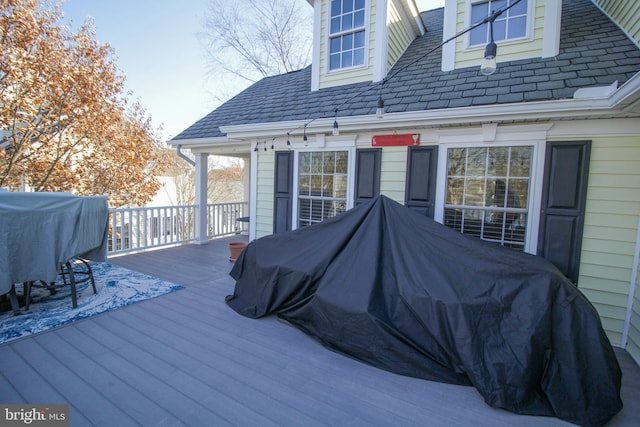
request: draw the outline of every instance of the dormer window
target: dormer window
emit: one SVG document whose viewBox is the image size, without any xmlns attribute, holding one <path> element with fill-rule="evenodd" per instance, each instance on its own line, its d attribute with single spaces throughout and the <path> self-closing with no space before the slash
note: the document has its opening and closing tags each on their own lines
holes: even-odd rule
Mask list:
<svg viewBox="0 0 640 427">
<path fill-rule="evenodd" d="M 493 26 L 494 39 L 496 42 L 521 38 L 527 35 L 527 20 L 528 0 L 523 0 L 509 9 L 495 20 Z M 476 23 L 481 21 L 492 13 L 509 5 L 517 0 L 473 0 L 471 6 L 471 23 Z M 486 45 L 489 41 L 489 25 L 482 25 L 471 31 L 469 39 L 469 46 Z"/>
<path fill-rule="evenodd" d="M 329 70 L 331 71 L 365 65 L 365 48 L 366 42 L 365 31 L 365 0 L 332 0 L 330 8 L 330 21 L 329 44 L 330 48 L 329 57 Z"/>
</svg>

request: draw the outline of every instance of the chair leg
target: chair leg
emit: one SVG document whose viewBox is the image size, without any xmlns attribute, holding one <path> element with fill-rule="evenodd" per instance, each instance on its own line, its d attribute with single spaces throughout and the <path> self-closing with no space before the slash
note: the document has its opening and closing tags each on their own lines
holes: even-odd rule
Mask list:
<svg viewBox="0 0 640 427">
<path fill-rule="evenodd" d="M 71 261 L 67 261 L 65 265 L 67 268 L 67 272 L 69 276 L 71 293 L 72 301 L 72 306 L 73 308 L 77 308 L 77 303 L 76 284 L 75 277 Z"/>
<path fill-rule="evenodd" d="M 33 282 L 29 281 L 23 283 L 23 292 L 25 299 L 25 311 L 29 310 L 29 306 L 31 301 L 31 291 L 33 283 Z"/>
<path fill-rule="evenodd" d="M 79 260 L 84 264 L 87 269 L 87 270 L 94 294 L 97 294 L 97 291 L 95 281 L 93 274 L 93 272 L 89 263 L 85 260 L 81 258 L 76 258 Z"/>
<path fill-rule="evenodd" d="M 15 287 L 16 286 L 12 284 L 9 293 L 9 298 L 12 310 L 13 310 L 14 315 L 21 315 L 20 310 L 19 303 L 16 292 Z"/>
</svg>

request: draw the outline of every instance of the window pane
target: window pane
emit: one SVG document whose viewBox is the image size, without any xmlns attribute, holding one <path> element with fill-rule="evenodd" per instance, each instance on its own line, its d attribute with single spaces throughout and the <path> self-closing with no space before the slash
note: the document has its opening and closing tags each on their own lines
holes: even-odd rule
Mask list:
<svg viewBox="0 0 640 427">
<path fill-rule="evenodd" d="M 446 203 L 452 205 L 462 205 L 463 201 L 464 191 L 464 179 L 449 178 L 448 182 L 447 191 L 447 196 Z"/>
<path fill-rule="evenodd" d="M 342 13 L 347 13 L 352 11 L 353 9 L 353 1 L 355 0 L 343 0 L 342 11 Z"/>
<path fill-rule="evenodd" d="M 355 10 L 364 9 L 365 5 L 365 0 L 355 0 Z"/>
<path fill-rule="evenodd" d="M 340 152 L 336 152 L 336 173 L 345 174 L 347 173 L 348 159 L 348 153 L 344 151 L 338 151 Z"/>
<path fill-rule="evenodd" d="M 341 22 L 340 17 L 336 17 L 331 19 L 331 26 L 330 31 L 332 34 L 335 33 L 339 32 L 341 28 Z"/>
<path fill-rule="evenodd" d="M 492 0 L 490 8 L 491 8 L 491 12 L 494 12 L 504 8 L 507 6 L 507 0 Z"/>
<path fill-rule="evenodd" d="M 360 11 L 359 11 L 354 14 L 354 20 L 353 24 L 354 28 L 363 27 L 364 25 L 365 15 L 364 10 Z"/>
<path fill-rule="evenodd" d="M 323 178 L 323 189 L 322 196 L 325 197 L 334 197 L 334 179 L 333 175 L 324 175 Z"/>
<path fill-rule="evenodd" d="M 351 67 L 353 64 L 353 60 L 351 52 L 349 52 L 344 54 L 343 53 L 341 67 L 344 68 Z"/>
<path fill-rule="evenodd" d="M 310 217 L 310 212 L 311 200 L 307 199 L 300 199 L 299 204 L 299 218 L 302 219 L 309 219 Z"/>
<path fill-rule="evenodd" d="M 344 198 L 346 197 L 347 189 L 347 176 L 345 175 L 338 175 L 334 176 L 334 192 L 333 196 L 335 197 Z"/>
<path fill-rule="evenodd" d="M 477 23 L 481 21 L 489 15 L 488 3 L 483 3 L 479 4 L 472 5 L 471 14 L 471 23 L 473 24 Z M 478 28 L 483 28 L 486 32 L 486 24 Z"/>
<path fill-rule="evenodd" d="M 340 14 L 341 10 L 341 0 L 332 0 L 331 3 L 331 17 L 335 17 L 335 16 Z"/>
<path fill-rule="evenodd" d="M 467 206 L 483 206 L 485 205 L 484 201 L 485 199 L 484 195 L 485 191 L 485 179 L 468 179 L 466 183 L 466 191 L 464 199 L 463 204 Z"/>
<path fill-rule="evenodd" d="M 506 201 L 506 182 L 501 179 L 491 181 L 489 187 L 492 191 L 491 197 L 488 201 L 488 205 L 504 208 Z"/>
<path fill-rule="evenodd" d="M 364 64 L 365 49 L 355 49 L 353 53 L 353 65 L 360 65 Z"/>
<path fill-rule="evenodd" d="M 487 152 L 487 148 L 474 148 L 466 150 L 468 154 L 467 159 L 467 176 L 484 176 L 486 170 Z"/>
<path fill-rule="evenodd" d="M 335 173 L 335 152 L 328 152 L 324 154 L 324 173 L 327 174 L 331 174 Z"/>
<path fill-rule="evenodd" d="M 476 45 L 483 44 L 487 43 L 488 39 L 487 36 L 487 32 L 483 25 L 471 31 L 470 36 L 470 44 L 471 46 Z"/>
<path fill-rule="evenodd" d="M 350 15 L 343 15 L 342 18 L 342 31 L 347 31 L 352 29 L 353 27 L 353 14 L 348 14 Z"/>
<path fill-rule="evenodd" d="M 353 48 L 353 36 L 354 35 L 350 34 L 348 35 L 342 36 L 342 48 L 343 52 L 345 51 L 352 50 Z"/>
<path fill-rule="evenodd" d="M 497 147 L 495 148 L 489 148 L 489 156 L 487 168 L 487 176 L 500 177 L 506 177 L 507 173 L 507 169 L 509 165 L 508 159 L 509 153 L 509 147 Z"/>
<path fill-rule="evenodd" d="M 312 161 L 311 172 L 314 174 L 318 174 L 322 173 L 323 153 L 321 152 L 313 152 L 312 155 Z"/>
<path fill-rule="evenodd" d="M 511 179 L 508 181 L 507 208 L 527 208 L 527 204 L 529 191 L 529 179 Z"/>
<path fill-rule="evenodd" d="M 309 175 L 301 175 L 299 178 L 299 195 L 310 195 L 310 179 Z"/>
<path fill-rule="evenodd" d="M 361 48 L 365 46 L 365 31 L 359 31 L 354 34 L 354 47 L 359 48 Z"/>
<path fill-rule="evenodd" d="M 526 17 L 523 16 L 509 20 L 508 38 L 510 39 L 514 38 L 523 37 L 526 35 Z"/>
<path fill-rule="evenodd" d="M 465 172 L 466 154 L 466 149 L 449 149 L 448 152 L 448 176 L 464 176 Z"/>
<path fill-rule="evenodd" d="M 299 154 L 299 173 L 310 173 L 311 169 L 310 167 L 310 163 L 311 153 L 305 152 Z"/>
<path fill-rule="evenodd" d="M 330 39 L 330 51 L 332 54 L 341 52 L 341 37 L 335 37 Z"/>
<path fill-rule="evenodd" d="M 318 197 L 322 195 L 322 176 L 320 175 L 312 175 L 310 179 L 311 180 L 311 184 L 310 195 L 313 196 L 318 196 Z"/>
<path fill-rule="evenodd" d="M 494 23 L 493 27 L 494 36 L 494 40 L 497 41 L 505 40 L 506 36 L 506 21 L 504 20 L 496 20 Z"/>
<path fill-rule="evenodd" d="M 520 15 L 526 15 L 527 11 L 527 0 L 524 0 L 518 3 L 510 9 L 509 8 L 509 13 L 511 16 Z"/>
<path fill-rule="evenodd" d="M 511 149 L 510 170 L 510 177 L 530 177 L 530 171 L 532 151 L 532 147 L 514 147 Z"/>
<path fill-rule="evenodd" d="M 340 68 L 341 60 L 341 55 L 339 54 L 332 54 L 330 57 L 330 70 L 338 69 Z"/>
</svg>

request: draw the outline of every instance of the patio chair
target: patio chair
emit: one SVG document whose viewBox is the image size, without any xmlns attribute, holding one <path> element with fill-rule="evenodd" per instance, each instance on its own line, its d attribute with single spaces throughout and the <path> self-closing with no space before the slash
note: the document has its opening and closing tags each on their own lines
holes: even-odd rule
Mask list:
<svg viewBox="0 0 640 427">
<path fill-rule="evenodd" d="M 25 288 L 25 310 L 28 310 L 31 298 L 31 289 L 35 287 L 48 289 L 51 295 L 55 294 L 58 288 L 65 286 L 70 286 L 72 302 L 72 307 L 77 309 L 77 292 L 76 294 L 77 285 L 85 282 L 90 281 L 95 295 L 97 292 L 93 272 L 88 262 L 82 258 L 76 257 L 61 265 L 61 270 L 60 275 L 62 279 L 62 283 L 57 282 L 48 283 L 43 281 L 33 282 L 27 282 Z"/>
</svg>

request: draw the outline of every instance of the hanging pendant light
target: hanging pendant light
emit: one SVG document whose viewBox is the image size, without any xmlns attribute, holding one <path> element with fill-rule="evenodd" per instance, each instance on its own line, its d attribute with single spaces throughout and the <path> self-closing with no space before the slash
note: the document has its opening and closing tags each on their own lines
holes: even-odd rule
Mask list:
<svg viewBox="0 0 640 427">
<path fill-rule="evenodd" d="M 385 113 L 384 102 L 384 101 L 381 95 L 380 95 L 378 100 L 377 102 L 376 117 L 379 118 L 383 118 Z"/>
<path fill-rule="evenodd" d="M 303 137 L 303 139 L 305 146 L 308 146 L 308 139 L 306 131 L 307 125 L 306 123 L 304 126 Z"/>
<path fill-rule="evenodd" d="M 497 51 L 497 46 L 494 41 L 493 30 L 493 20 L 490 20 L 489 23 L 490 36 L 490 40 L 485 49 L 484 58 L 480 68 L 480 73 L 487 76 L 492 74 L 496 71 L 497 67 L 496 57 Z"/>
</svg>

